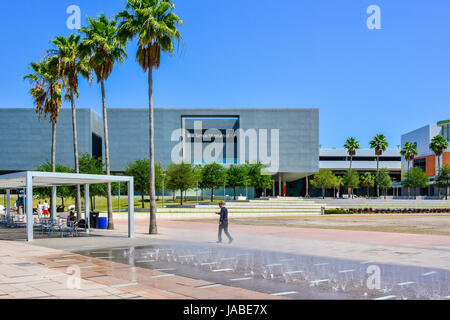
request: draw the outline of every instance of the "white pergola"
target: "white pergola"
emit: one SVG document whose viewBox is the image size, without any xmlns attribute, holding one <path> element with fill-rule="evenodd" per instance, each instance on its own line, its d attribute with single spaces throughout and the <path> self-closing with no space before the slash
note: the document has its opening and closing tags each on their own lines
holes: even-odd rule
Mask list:
<svg viewBox="0 0 450 320">
<path fill-rule="evenodd" d="M 56 219 L 56 186 L 63 186 L 84 185 L 85 191 L 85 218 L 88 230 L 89 228 L 89 185 L 96 184 L 120 182 L 124 182 L 128 184 L 128 238 L 134 237 L 134 177 L 126 176 L 98 175 L 85 174 L 63 173 L 26 171 L 24 172 L 13 173 L 4 175 L 0 175 L 0 189 L 6 190 L 6 195 L 7 201 L 6 209 L 7 218 L 10 219 L 10 190 L 25 189 L 27 198 L 26 205 L 26 219 L 27 241 L 33 241 L 33 188 L 48 187 L 52 187 L 52 197 L 51 210 L 52 218 Z"/>
</svg>

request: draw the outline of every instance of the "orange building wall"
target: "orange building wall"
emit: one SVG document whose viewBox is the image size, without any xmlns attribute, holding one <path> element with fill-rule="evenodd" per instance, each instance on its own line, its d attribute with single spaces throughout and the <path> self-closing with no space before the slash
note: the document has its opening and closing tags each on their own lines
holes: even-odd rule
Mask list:
<svg viewBox="0 0 450 320">
<path fill-rule="evenodd" d="M 414 159 L 426 159 L 426 170 L 425 175 L 430 176 L 435 176 L 436 174 L 436 157 L 435 155 L 431 155 L 429 156 L 417 157 Z M 413 162 L 413 167 L 414 165 L 414 160 Z"/>
<path fill-rule="evenodd" d="M 442 159 L 443 165 L 450 165 L 450 152 L 444 152 L 442 156 Z"/>
</svg>

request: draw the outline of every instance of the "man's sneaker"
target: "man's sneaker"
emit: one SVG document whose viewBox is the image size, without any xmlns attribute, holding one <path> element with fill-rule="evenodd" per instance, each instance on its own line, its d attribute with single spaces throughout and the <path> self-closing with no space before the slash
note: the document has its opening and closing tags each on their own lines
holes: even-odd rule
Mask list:
<svg viewBox="0 0 450 320">
<path fill-rule="evenodd" d="M 222 243 L 222 241 L 218 241 L 215 243 Z"/>
<path fill-rule="evenodd" d="M 229 244 L 231 244 L 233 240 L 232 238 L 230 239 L 229 240 Z"/>
</svg>

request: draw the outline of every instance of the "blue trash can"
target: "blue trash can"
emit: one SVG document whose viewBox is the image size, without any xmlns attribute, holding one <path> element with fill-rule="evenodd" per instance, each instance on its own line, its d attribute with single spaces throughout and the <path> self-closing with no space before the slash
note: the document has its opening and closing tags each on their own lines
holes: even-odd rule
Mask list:
<svg viewBox="0 0 450 320">
<path fill-rule="evenodd" d="M 107 217 L 98 217 L 97 220 L 97 228 L 100 229 L 107 229 Z"/>
</svg>

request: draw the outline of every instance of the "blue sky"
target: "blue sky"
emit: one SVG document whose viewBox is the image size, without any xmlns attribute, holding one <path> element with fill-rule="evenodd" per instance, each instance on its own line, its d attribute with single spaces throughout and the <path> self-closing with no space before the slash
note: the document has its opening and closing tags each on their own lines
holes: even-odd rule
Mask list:
<svg viewBox="0 0 450 320">
<path fill-rule="evenodd" d="M 446 0 L 421 1 L 379 0 L 287 0 L 283 1 L 253 0 L 175 0 L 176 12 L 184 21 L 181 31 L 185 45 L 174 57 L 163 57 L 161 68 L 154 73 L 155 107 L 312 107 L 320 109 L 320 140 L 322 147 L 341 147 L 348 136 L 356 136 L 363 147 L 367 147 L 371 137 L 378 133 L 385 133 L 392 147 L 397 147 L 402 133 L 450 117 L 450 2 Z M 72 31 L 66 28 L 66 8 L 74 3 L 80 7 L 84 26 L 86 16 L 95 16 L 101 12 L 111 16 L 124 7 L 125 0 L 98 1 L 78 0 L 25 0 L 16 2 L 3 0 L 0 5 L 2 14 L 0 36 L 2 40 L 0 90 L 0 107 L 34 107 L 27 93 L 30 84 L 21 79 L 28 71 L 28 64 L 39 59 L 50 45 L 49 40 L 60 34 L 67 35 Z M 147 107 L 147 87 L 146 76 L 135 62 L 135 44 L 131 42 L 128 49 L 129 59 L 122 65 L 118 65 L 107 83 L 107 107 Z M 79 106 L 101 110 L 100 86 L 81 81 Z M 367 7 L 374 4 L 381 8 L 382 30 L 370 30 L 366 27 Z"/>
</svg>

